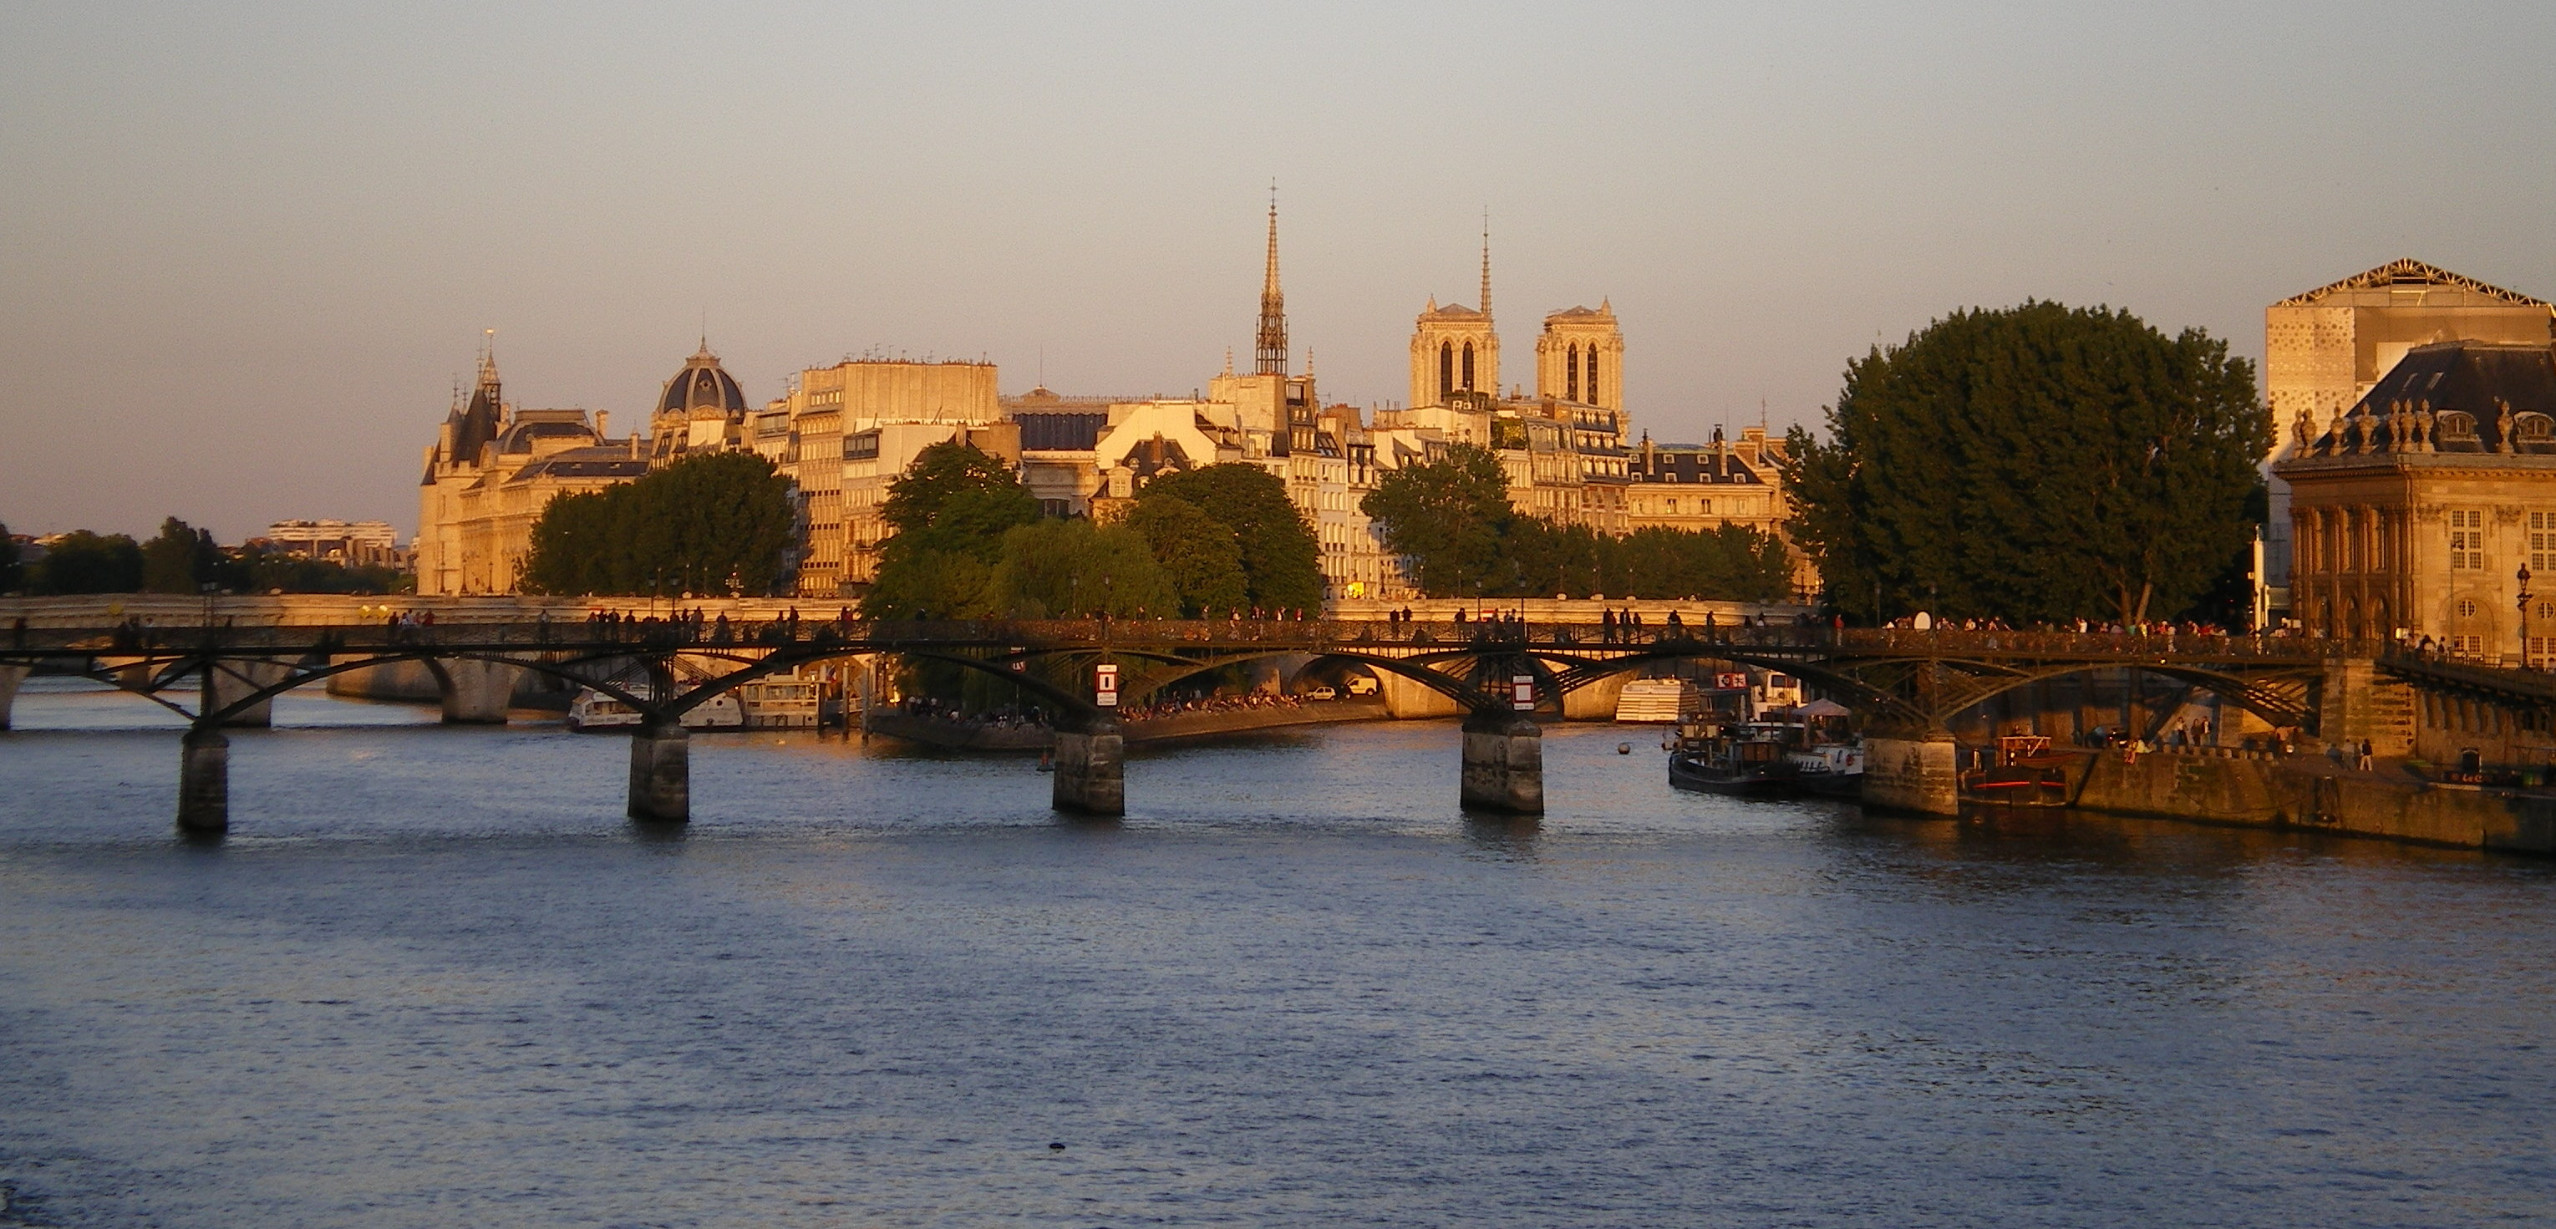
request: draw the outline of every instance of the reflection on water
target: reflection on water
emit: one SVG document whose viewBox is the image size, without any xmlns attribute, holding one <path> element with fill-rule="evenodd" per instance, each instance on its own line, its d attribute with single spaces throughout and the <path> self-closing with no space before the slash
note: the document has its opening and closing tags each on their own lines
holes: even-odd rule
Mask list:
<svg viewBox="0 0 2556 1229">
<path fill-rule="evenodd" d="M 1453 726 L 1413 722 L 1138 753 L 1124 822 L 1060 823 L 1030 761 L 958 758 L 788 734 L 694 739 L 694 825 L 652 831 L 622 820 L 628 744 L 547 727 L 440 728 L 431 710 L 286 696 L 276 730 L 233 735 L 234 836 L 191 848 L 172 835 L 176 729 L 130 698 L 38 680 L 0 751 L 0 1224 L 124 1225 L 1567 1224 L 2470 1224 L 2550 1215 L 2551 875 L 2547 864 L 2324 837 L 2053 813 L 1907 821 L 1822 803 L 1750 804 L 1668 790 L 1656 753 L 1617 756 L 1614 728 L 1557 728 L 1546 741 L 1550 814 L 1533 824 L 1459 812 Z"/>
</svg>

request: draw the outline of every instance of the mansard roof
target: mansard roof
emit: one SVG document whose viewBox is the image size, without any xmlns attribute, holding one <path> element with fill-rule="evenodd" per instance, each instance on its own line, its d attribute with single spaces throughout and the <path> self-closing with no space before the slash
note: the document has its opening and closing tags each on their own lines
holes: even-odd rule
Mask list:
<svg viewBox="0 0 2556 1229">
<path fill-rule="evenodd" d="M 2401 286 L 2429 286 L 2452 287 L 2478 294 L 2515 306 L 2551 307 L 2547 302 L 2494 286 L 2413 259 L 2400 259 L 2348 278 L 2283 300 L 2273 305 L 2277 307 L 2313 306 L 2320 299 L 2343 292 Z"/>
<path fill-rule="evenodd" d="M 2413 348 L 2346 415 L 2338 416 L 2313 440 L 2304 440 L 2287 465 L 2328 463 L 2368 455 L 2465 454 L 2556 455 L 2556 346 L 2458 341 Z"/>
</svg>

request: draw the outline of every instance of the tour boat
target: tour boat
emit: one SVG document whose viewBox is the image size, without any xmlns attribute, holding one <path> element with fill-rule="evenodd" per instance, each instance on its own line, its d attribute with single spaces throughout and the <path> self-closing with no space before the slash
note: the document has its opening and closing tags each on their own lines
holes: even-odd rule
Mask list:
<svg viewBox="0 0 2556 1229">
<path fill-rule="evenodd" d="M 1848 743 L 1819 743 L 1805 750 L 1795 750 L 1788 757 L 1795 766 L 1798 784 L 1804 791 L 1825 797 L 1860 798 L 1864 765 L 1864 749 L 1860 741 Z"/>
<path fill-rule="evenodd" d="M 642 715 L 626 703 L 589 688 L 580 690 L 568 711 L 567 724 L 572 731 L 609 731 L 634 729 L 644 724 Z M 734 693 L 722 693 L 686 711 L 681 718 L 681 725 L 688 730 L 740 729 L 745 726 L 743 707 Z"/>
<path fill-rule="evenodd" d="M 1751 723 L 1732 727 L 1693 725 L 1682 727 L 1676 749 L 1669 755 L 1668 778 L 1674 788 L 1739 796 L 1777 796 L 1791 792 L 1799 774 L 1778 728 Z"/>
</svg>

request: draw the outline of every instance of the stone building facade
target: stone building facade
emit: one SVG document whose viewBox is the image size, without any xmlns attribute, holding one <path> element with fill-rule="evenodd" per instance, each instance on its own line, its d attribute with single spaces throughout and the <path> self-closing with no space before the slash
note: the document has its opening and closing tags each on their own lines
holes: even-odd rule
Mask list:
<svg viewBox="0 0 2556 1229">
<path fill-rule="evenodd" d="M 2412 347 L 2348 408 L 2318 423 L 2293 415 L 2286 453 L 2273 469 L 2291 487 L 2291 613 L 2310 633 L 2340 638 L 2431 640 L 2446 651 L 2482 660 L 2548 666 L 2556 654 L 2556 492 L 2556 345 L 2456 341 Z"/>
<path fill-rule="evenodd" d="M 466 402 L 457 402 L 425 455 L 418 531 L 414 544 L 418 592 L 423 595 L 515 593 L 530 552 L 532 528 L 552 498 L 628 482 L 646 473 L 650 464 L 645 442 L 637 433 L 618 441 L 607 438 L 608 415 L 576 409 L 523 409 L 506 402 L 492 353 L 482 353 L 476 383 Z"/>
<path fill-rule="evenodd" d="M 2399 260 L 2269 305 L 2265 312 L 2265 393 L 2273 418 L 2271 527 L 2267 543 L 2267 571 L 2276 578 L 2292 570 L 2288 487 L 2277 464 L 2294 453 L 2299 422 L 2305 421 L 2315 435 L 2335 416 L 2350 410 L 2407 354 L 2417 346 L 2459 340 L 2537 344 L 2556 339 L 2556 311 L 2549 303 L 2410 259 Z"/>
</svg>

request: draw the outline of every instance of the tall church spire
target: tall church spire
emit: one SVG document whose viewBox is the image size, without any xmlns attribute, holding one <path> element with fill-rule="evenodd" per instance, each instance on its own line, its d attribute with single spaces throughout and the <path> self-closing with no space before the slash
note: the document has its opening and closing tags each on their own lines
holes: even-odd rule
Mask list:
<svg viewBox="0 0 2556 1229">
<path fill-rule="evenodd" d="M 1492 313 L 1491 267 L 1487 208 L 1484 214 L 1482 245 L 1482 283 L 1479 304 L 1479 309 L 1486 322 L 1490 320 Z"/>
<path fill-rule="evenodd" d="M 1269 210 L 1266 267 L 1256 339 L 1257 375 L 1285 375 L 1288 367 L 1288 344 L 1279 271 L 1275 186 L 1273 182 Z"/>
</svg>

